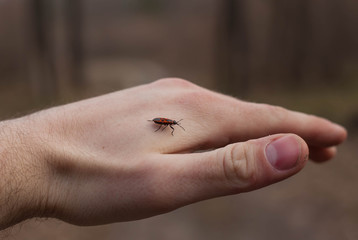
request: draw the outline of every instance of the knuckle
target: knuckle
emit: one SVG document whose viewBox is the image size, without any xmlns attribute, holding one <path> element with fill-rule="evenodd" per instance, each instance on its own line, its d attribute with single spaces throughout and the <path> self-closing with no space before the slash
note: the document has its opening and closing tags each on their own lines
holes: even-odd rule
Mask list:
<svg viewBox="0 0 358 240">
<path fill-rule="evenodd" d="M 194 86 L 194 84 L 184 79 L 178 78 L 162 78 L 152 83 L 155 84 L 164 86 L 168 86 L 185 87 L 190 87 Z"/>
<path fill-rule="evenodd" d="M 283 107 L 266 104 L 259 104 L 258 107 L 257 116 L 261 118 L 263 117 L 261 116 L 265 116 L 265 122 L 271 126 L 275 126 L 279 124 L 282 124 L 282 122 L 287 120 L 288 115 L 289 111 Z"/>
<path fill-rule="evenodd" d="M 170 100 L 172 104 L 177 105 L 181 108 L 185 110 L 191 117 L 203 119 L 199 125 L 199 126 L 203 125 L 218 114 L 212 113 L 213 109 L 211 103 L 215 103 L 215 98 L 209 91 L 205 91 L 199 88 L 200 89 L 187 89 L 181 92 L 181 94 L 175 96 Z"/>
<path fill-rule="evenodd" d="M 205 91 L 199 90 L 195 90 L 193 91 L 189 91 L 185 93 L 184 92 L 182 99 L 185 100 L 186 100 L 191 103 L 190 104 L 194 105 L 198 105 L 201 106 L 205 103 L 207 104 L 208 101 L 212 100 L 212 96 Z"/>
<path fill-rule="evenodd" d="M 224 150 L 222 157 L 223 166 L 225 178 L 230 182 L 234 183 L 235 187 L 242 189 L 248 188 L 251 186 L 256 185 L 257 181 L 257 175 L 255 169 L 255 162 L 253 158 L 253 154 L 250 148 L 250 144 L 241 143 L 237 144 L 228 145 Z"/>
<path fill-rule="evenodd" d="M 266 107 L 269 114 L 274 116 L 278 119 L 285 119 L 287 115 L 287 110 L 285 108 L 278 106 L 268 105 L 264 106 Z"/>
</svg>

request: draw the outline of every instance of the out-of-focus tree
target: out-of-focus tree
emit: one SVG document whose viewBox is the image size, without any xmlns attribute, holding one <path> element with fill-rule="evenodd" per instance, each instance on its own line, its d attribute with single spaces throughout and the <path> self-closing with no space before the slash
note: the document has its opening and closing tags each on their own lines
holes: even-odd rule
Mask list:
<svg viewBox="0 0 358 240">
<path fill-rule="evenodd" d="M 116 67 L 111 67 L 107 63 L 121 58 L 132 64 L 145 60 L 166 70 L 172 75 L 188 78 L 195 81 L 195 76 L 204 79 L 215 71 L 218 89 L 228 93 L 244 96 L 257 87 L 294 86 L 294 87 L 341 83 L 346 75 L 356 76 L 358 61 L 358 32 L 355 28 L 358 24 L 358 2 L 354 0 L 293 0 L 289 1 L 283 0 L 264 1 L 260 0 L 244 0 L 206 1 L 202 0 L 184 1 L 144 0 L 127 1 L 106 0 L 102 1 L 62 0 L 4 0 L 0 10 L 0 53 L 2 57 L 0 68 L 0 74 L 7 75 L 6 79 L 21 79 L 28 82 L 35 95 L 50 96 L 77 86 L 85 86 L 85 80 L 95 71 L 89 71 L 89 62 L 105 68 L 116 81 L 130 75 L 127 70 L 125 77 L 121 78 Z M 197 24 L 200 18 L 192 16 L 203 16 L 206 20 Z M 15 25 L 12 30 L 8 21 Z M 21 14 L 24 21 L 17 20 Z M 211 22 L 206 16 L 213 16 Z"/>
<path fill-rule="evenodd" d="M 249 84 L 249 39 L 247 18 L 246 15 L 246 1 L 229 0 L 225 1 L 220 1 L 219 8 L 217 31 L 216 38 L 217 36 L 217 43 L 215 59 L 216 61 L 217 71 L 218 89 L 219 87 L 223 92 L 240 94 L 242 96 L 248 92 Z"/>
<path fill-rule="evenodd" d="M 224 90 L 234 91 L 240 94 L 257 85 L 266 86 L 302 87 L 314 84 L 332 84 L 343 81 L 340 77 L 344 72 L 346 66 L 357 64 L 358 60 L 357 51 L 357 33 L 355 29 L 358 22 L 358 15 L 353 13 L 358 11 L 358 3 L 353 0 L 337 1 L 339 0 L 323 1 L 295 0 L 291 1 L 279 0 L 268 1 L 252 0 L 232 0 L 220 2 L 218 9 L 220 13 L 218 19 L 217 63 L 219 71 L 218 82 L 224 81 Z"/>
</svg>

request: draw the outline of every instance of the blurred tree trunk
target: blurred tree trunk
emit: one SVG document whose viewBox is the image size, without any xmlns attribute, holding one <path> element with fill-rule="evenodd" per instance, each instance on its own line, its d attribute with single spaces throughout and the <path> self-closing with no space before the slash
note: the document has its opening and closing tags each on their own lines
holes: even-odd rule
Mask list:
<svg viewBox="0 0 358 240">
<path fill-rule="evenodd" d="M 307 55 L 312 37 L 309 14 L 310 9 L 309 5 L 310 1 L 306 0 L 300 0 L 298 1 L 273 1 L 271 6 L 272 16 L 271 28 L 269 40 L 270 42 L 269 52 L 271 78 L 270 80 L 275 82 L 278 84 L 282 84 L 294 87 L 301 85 L 304 77 L 305 65 L 307 61 Z"/>
<path fill-rule="evenodd" d="M 310 0 L 298 0 L 295 10 L 297 10 L 292 12 L 293 18 L 292 26 L 295 30 L 291 37 L 293 42 L 292 45 L 292 58 L 290 68 L 292 78 L 290 86 L 295 87 L 298 85 L 302 86 L 303 85 L 306 72 L 305 66 L 307 62 L 308 52 L 310 48 L 310 44 L 312 41 L 311 21 L 309 13 L 310 9 Z"/>
<path fill-rule="evenodd" d="M 51 24 L 53 23 L 51 1 L 41 0 L 33 0 L 29 2 L 30 20 L 29 26 L 30 30 L 30 37 L 28 43 L 29 51 L 30 53 L 28 57 L 29 66 L 29 75 L 30 87 L 35 99 L 39 100 L 44 99 L 53 98 L 56 93 L 56 77 L 54 73 L 54 59 L 53 46 L 51 36 L 52 33 L 51 28 Z"/>
<path fill-rule="evenodd" d="M 248 55 L 249 57 L 248 25 L 246 20 L 245 7 L 246 5 L 244 0 L 227 0 L 220 2 L 218 22 L 218 30 L 216 35 L 217 39 L 216 55 L 215 58 L 217 62 L 217 81 L 219 84 L 218 89 L 227 93 L 241 96 L 246 95 L 249 89 L 249 76 Z"/>
<path fill-rule="evenodd" d="M 83 70 L 84 53 L 83 48 L 84 50 L 83 31 L 83 4 L 81 0 L 65 0 L 65 13 L 67 13 L 66 18 L 67 19 L 66 24 L 68 40 L 69 41 L 70 59 L 68 59 L 71 64 L 71 81 L 75 87 L 79 87 L 83 86 L 84 82 L 84 74 Z"/>
<path fill-rule="evenodd" d="M 321 82 L 326 83 L 332 83 L 338 79 L 344 64 L 343 56 L 347 54 L 350 51 L 345 48 L 350 43 L 347 41 L 346 26 L 347 28 L 342 2 L 332 1 L 328 1 L 321 7 L 325 10 L 322 12 L 316 12 L 317 15 L 321 15 L 320 17 L 324 19 L 320 25 L 321 29 L 318 31 L 322 34 L 316 37 L 319 39 L 317 43 L 319 62 L 318 67 L 318 72 L 321 78 Z"/>
<path fill-rule="evenodd" d="M 36 99 L 40 101 L 44 100 L 53 99 L 61 92 L 64 93 L 68 91 L 73 87 L 80 87 L 84 85 L 83 74 L 83 45 L 82 30 L 83 26 L 82 21 L 82 5 L 80 0 L 33 0 L 27 3 L 29 14 L 28 33 L 30 36 L 27 43 L 28 47 L 28 65 L 30 89 Z"/>
</svg>

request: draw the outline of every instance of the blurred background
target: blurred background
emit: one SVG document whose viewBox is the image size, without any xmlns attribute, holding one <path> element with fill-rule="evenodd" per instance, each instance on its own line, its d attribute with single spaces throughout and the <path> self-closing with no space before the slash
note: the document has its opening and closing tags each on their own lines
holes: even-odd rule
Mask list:
<svg viewBox="0 0 358 240">
<path fill-rule="evenodd" d="M 358 2 L 354 0 L 224 0 L 193 0 L 189 1 L 141 0 L 0 0 L 0 117 L 4 119 L 25 114 L 40 109 L 151 82 L 162 77 L 181 77 L 210 89 L 232 95 L 245 100 L 279 105 L 292 109 L 322 116 L 342 124 L 349 130 L 349 140 L 340 147 L 337 157 L 331 162 L 319 165 L 311 163 L 299 174 L 285 181 L 255 192 L 209 200 L 179 209 L 168 214 L 130 223 L 120 223 L 94 227 L 77 227 L 55 220 L 30 220 L 8 231 L 9 239 L 104 239 L 321 239 L 358 239 L 358 151 Z"/>
</svg>

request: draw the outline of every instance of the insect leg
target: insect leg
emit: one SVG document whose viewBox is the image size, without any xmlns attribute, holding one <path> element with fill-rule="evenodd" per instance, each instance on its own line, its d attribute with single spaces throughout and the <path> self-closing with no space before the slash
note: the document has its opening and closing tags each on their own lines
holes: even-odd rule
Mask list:
<svg viewBox="0 0 358 240">
<path fill-rule="evenodd" d="M 163 125 L 159 125 L 159 128 L 154 132 L 157 132 L 162 126 Z"/>
<path fill-rule="evenodd" d="M 163 131 L 167 126 L 169 125 L 165 125 L 164 129 L 163 127 L 162 130 Z"/>
<path fill-rule="evenodd" d="M 173 129 L 171 133 L 172 136 L 174 136 L 173 133 L 175 129 L 171 126 L 173 125 L 169 125 L 171 129 L 172 128 Z"/>
</svg>

